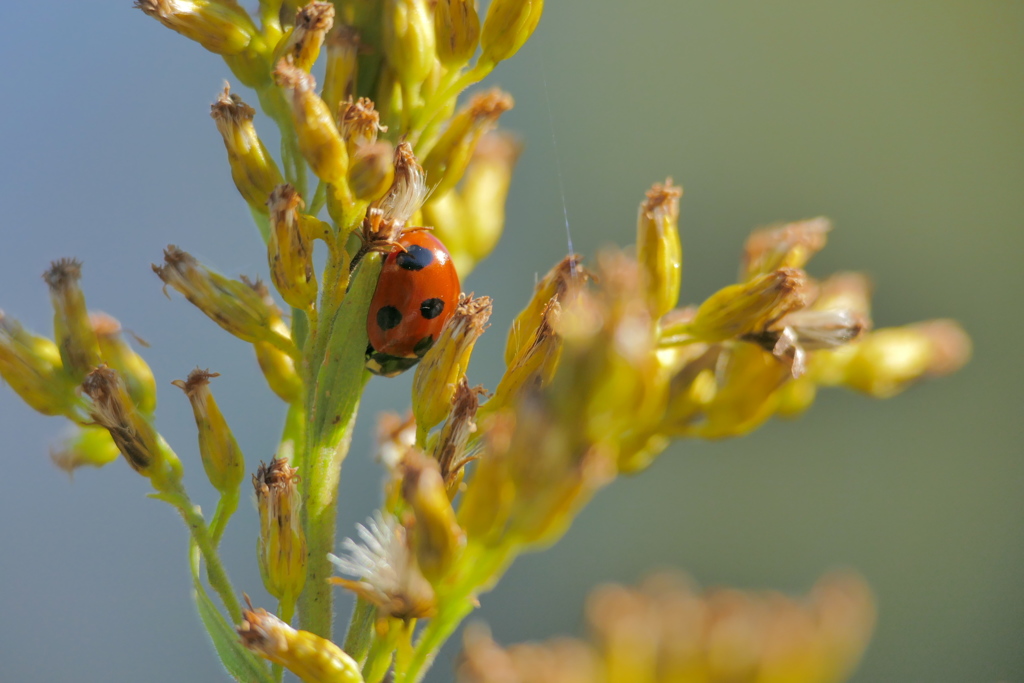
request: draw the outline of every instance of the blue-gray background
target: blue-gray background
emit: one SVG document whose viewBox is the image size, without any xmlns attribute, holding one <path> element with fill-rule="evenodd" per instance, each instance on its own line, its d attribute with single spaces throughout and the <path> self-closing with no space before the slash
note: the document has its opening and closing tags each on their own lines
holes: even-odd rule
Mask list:
<svg viewBox="0 0 1024 683">
<path fill-rule="evenodd" d="M 687 189 L 683 201 L 684 301 L 697 301 L 732 280 L 743 238 L 757 224 L 826 214 L 837 226 L 827 250 L 812 262 L 812 274 L 863 268 L 876 279 L 879 326 L 944 315 L 961 320 L 975 338 L 975 358 L 963 372 L 883 403 L 831 391 L 798 423 L 772 423 L 742 440 L 674 445 L 647 473 L 620 481 L 598 496 L 556 548 L 519 560 L 480 610 L 503 643 L 579 631 L 582 598 L 598 581 L 637 579 L 654 566 L 680 567 L 702 582 L 803 591 L 828 568 L 849 565 L 863 572 L 878 594 L 881 618 L 858 681 L 1024 681 L 1024 588 L 1021 316 L 1024 198 L 1024 3 L 992 0 L 705 2 L 690 0 L 551 2 L 535 40 L 491 79 L 514 94 L 518 105 L 503 121 L 529 141 L 511 194 L 506 235 L 488 265 L 465 280 L 466 289 L 496 296 L 492 331 L 481 341 L 470 379 L 494 387 L 506 325 L 526 299 L 535 278 L 565 253 L 564 200 L 576 248 L 591 256 L 601 245 L 631 242 L 636 205 L 647 185 L 670 174 Z M 175 242 L 228 274 L 266 274 L 265 254 L 227 174 L 224 151 L 206 109 L 229 73 L 220 61 L 120 1 L 58 2 L 4 3 L 0 9 L 0 207 L 0 307 L 35 330 L 49 331 L 48 297 L 39 276 L 52 258 L 79 257 L 90 306 L 109 312 L 153 345 L 146 353 L 161 386 L 160 428 L 187 464 L 189 488 L 208 509 L 214 500 L 198 465 L 190 409 L 171 383 L 197 365 L 223 374 L 213 387 L 251 462 L 271 457 L 282 406 L 265 390 L 250 352 L 175 296 L 166 300 L 148 265 Z M 168 507 L 144 498 L 146 483 L 121 462 L 67 479 L 46 458 L 63 425 L 30 412 L 7 388 L 0 388 L 0 456 L 5 477 L 0 510 L 0 681 L 217 681 L 217 663 L 190 606 L 184 528 Z M 342 487 L 341 530 L 366 516 L 377 500 L 380 471 L 370 458 L 372 419 L 381 409 L 407 407 L 409 378 L 371 382 Z M 255 511 L 246 503 L 229 527 L 224 549 L 236 586 L 269 607 L 254 564 Z M 448 680 L 449 647 L 431 680 Z"/>
</svg>

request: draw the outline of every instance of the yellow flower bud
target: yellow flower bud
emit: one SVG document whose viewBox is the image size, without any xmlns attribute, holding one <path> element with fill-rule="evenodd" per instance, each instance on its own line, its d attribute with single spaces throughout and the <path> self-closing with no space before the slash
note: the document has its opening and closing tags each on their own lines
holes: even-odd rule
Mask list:
<svg viewBox="0 0 1024 683">
<path fill-rule="evenodd" d="M 315 92 L 315 81 L 311 75 L 284 61 L 279 61 L 274 72 L 275 81 L 284 90 L 289 99 L 300 150 L 316 176 L 326 182 L 344 189 L 348 166 L 348 155 L 343 141 L 336 126 L 333 114 L 327 105 Z"/>
<path fill-rule="evenodd" d="M 197 369 L 191 372 L 186 381 L 176 380 L 171 383 L 184 391 L 192 407 L 197 427 L 199 451 L 204 469 L 211 484 L 221 493 L 229 493 L 238 490 L 244 478 L 245 470 L 244 457 L 233 434 L 217 404 L 209 388 L 209 380 L 220 375 Z"/>
<path fill-rule="evenodd" d="M 272 190 L 284 180 L 274 160 L 258 136 L 253 123 L 254 110 L 237 95 L 230 94 L 230 86 L 226 85 L 211 109 L 211 116 L 215 121 L 224 142 L 233 179 L 236 187 L 252 210 L 266 214 L 268 199 Z"/>
<path fill-rule="evenodd" d="M 941 376 L 956 371 L 968 361 L 971 353 L 971 340 L 958 324 L 949 320 L 937 320 L 900 327 L 880 329 L 868 334 L 859 343 L 837 350 L 826 357 L 842 363 L 843 369 L 841 382 L 845 385 L 876 397 L 883 398 L 895 395 L 917 380 L 927 376 Z"/>
<path fill-rule="evenodd" d="M 778 405 L 778 392 L 791 377 L 791 372 L 788 366 L 754 344 L 735 343 L 729 345 L 724 358 L 719 360 L 717 386 L 713 396 L 704 407 L 703 420 L 695 423 L 689 434 L 709 439 L 739 436 L 748 433 L 772 416 Z"/>
<path fill-rule="evenodd" d="M 392 186 L 394 179 L 394 151 L 391 144 L 385 141 L 364 144 L 352 155 L 352 162 L 349 172 L 349 183 L 355 198 L 361 201 L 371 202 L 380 199 Z"/>
<path fill-rule="evenodd" d="M 428 183 L 434 186 L 433 194 L 439 197 L 450 191 L 462 179 L 477 144 L 482 136 L 496 125 L 498 118 L 513 107 L 513 98 L 498 88 L 474 96 L 467 105 L 452 118 L 447 128 L 427 155 L 423 163 Z"/>
<path fill-rule="evenodd" d="M 103 362 L 118 372 L 124 381 L 129 394 L 138 409 L 146 415 L 152 415 L 156 407 L 156 383 L 152 372 L 145 360 L 131 348 L 122 335 L 120 323 L 111 316 L 100 313 L 90 315 L 91 321 L 99 346 Z"/>
<path fill-rule="evenodd" d="M 434 22 L 436 46 L 439 59 L 447 68 L 457 68 L 467 63 L 474 55 L 478 46 L 480 31 L 480 23 L 475 0 L 439 0 L 434 11 Z"/>
<path fill-rule="evenodd" d="M 258 31 L 246 11 L 234 2 L 224 2 L 216 0 L 136 0 L 134 6 L 150 16 L 155 18 L 167 27 L 200 44 L 206 49 L 217 54 L 232 55 L 242 52 L 249 44 Z"/>
<path fill-rule="evenodd" d="M 71 475 L 77 468 L 85 466 L 101 467 L 117 459 L 121 453 L 107 430 L 101 427 L 82 427 L 75 429 L 74 435 L 65 440 L 58 449 L 50 452 L 51 461 L 58 467 Z"/>
<path fill-rule="evenodd" d="M 798 269 L 782 269 L 773 272 L 757 276 L 746 282 L 729 286 L 713 294 L 700 306 L 691 322 L 678 326 L 665 326 L 662 331 L 662 344 L 673 343 L 674 338 L 680 337 L 707 342 L 719 342 L 764 330 L 788 313 L 804 307 L 807 302 L 807 288 L 806 275 Z"/>
<path fill-rule="evenodd" d="M 523 147 L 513 135 L 496 131 L 485 135 L 477 145 L 458 192 L 449 192 L 441 201 L 458 196 L 459 212 L 457 219 L 449 221 L 433 220 L 438 236 L 448 245 L 452 239 L 459 245 L 454 251 L 450 250 L 461 274 L 466 275 L 475 264 L 487 257 L 495 247 L 503 231 L 505 220 L 505 206 L 513 170 Z"/>
<path fill-rule="evenodd" d="M 81 273 L 81 263 L 73 259 L 63 259 L 53 263 L 43 276 L 50 290 L 51 300 L 54 310 L 54 333 L 65 371 L 71 374 L 76 380 L 80 380 L 100 362 L 99 346 L 90 322 L 83 292 L 79 284 Z"/>
<path fill-rule="evenodd" d="M 360 43 L 358 34 L 353 27 L 337 22 L 326 38 L 327 50 L 326 71 L 321 96 L 330 111 L 337 112 L 341 103 L 354 97 L 356 92 L 356 81 L 358 70 L 357 57 Z"/>
<path fill-rule="evenodd" d="M 306 542 L 300 516 L 301 499 L 296 484 L 298 468 L 289 467 L 287 458 L 273 458 L 268 466 L 261 463 L 252 479 L 255 491 L 260 521 L 260 533 L 258 543 L 258 562 L 265 587 L 270 594 L 282 601 L 294 601 L 301 592 L 305 581 L 306 554 Z"/>
<path fill-rule="evenodd" d="M 308 310 L 314 308 L 317 294 L 317 282 L 312 259 L 312 245 L 301 228 L 298 209 L 304 203 L 291 185 L 283 184 L 275 188 L 268 201 L 271 225 L 270 238 L 267 243 L 269 267 L 272 281 L 286 303 L 300 310 Z"/>
<path fill-rule="evenodd" d="M 275 49 L 272 64 L 283 58 L 289 60 L 292 65 L 308 73 L 317 59 L 326 34 L 332 27 L 335 13 L 334 6 L 328 2 L 311 2 L 299 10 L 294 21 L 294 27 Z"/>
<path fill-rule="evenodd" d="M 254 349 L 258 363 L 271 390 L 280 398 L 287 403 L 296 403 L 301 399 L 304 385 L 296 370 L 294 358 L 265 342 L 255 342 Z"/>
<path fill-rule="evenodd" d="M 420 569 L 426 579 L 437 586 L 456 559 L 464 543 L 464 534 L 457 522 L 437 462 L 423 455 L 420 451 L 413 449 L 408 452 L 402 463 L 402 496 L 412 510 L 416 522 L 413 528 L 413 546 Z"/>
<path fill-rule="evenodd" d="M 746 241 L 741 276 L 744 280 L 785 268 L 803 268 L 812 256 L 824 248 L 831 225 L 827 218 L 820 217 L 812 219 L 768 227 L 754 231 Z"/>
<path fill-rule="evenodd" d="M 579 289 L 588 279 L 588 275 L 581 265 L 582 257 L 574 254 L 566 257 L 547 273 L 536 285 L 530 301 L 524 309 L 514 319 L 509 332 L 505 353 L 506 366 L 511 366 L 515 359 L 533 336 L 535 331 L 541 324 L 550 301 L 554 300 L 562 304 L 572 304 Z"/>
<path fill-rule="evenodd" d="M 436 54 L 433 20 L 426 0 L 383 0 L 382 41 L 387 60 L 394 71 L 397 80 L 407 92 L 414 93 L 430 74 L 434 66 Z M 404 102 L 405 107 L 412 106 L 413 102 Z"/>
<path fill-rule="evenodd" d="M 179 484 L 182 471 L 181 463 L 150 423 L 138 410 L 128 394 L 125 384 L 118 373 L 104 364 L 93 370 L 84 380 L 81 391 L 92 400 L 87 410 L 96 424 L 107 429 L 117 447 L 126 460 L 136 471 L 150 479 L 155 489 L 164 492 L 173 491 Z"/>
<path fill-rule="evenodd" d="M 532 34 L 540 20 L 544 4 L 543 0 L 492 0 L 485 18 L 480 41 L 482 52 L 479 63 L 486 64 L 495 64 L 511 57 L 522 47 Z"/>
<path fill-rule="evenodd" d="M 682 194 L 682 188 L 673 185 L 670 177 L 664 185 L 657 183 L 647 192 L 646 199 L 641 205 L 639 211 L 636 243 L 637 247 L 637 259 L 646 274 L 647 299 L 653 316 L 659 318 L 673 309 L 678 301 L 682 274 L 682 250 L 678 226 L 679 212 L 679 200 Z"/>
<path fill-rule="evenodd" d="M 298 356 L 298 352 L 282 327 L 280 313 L 274 305 L 262 283 L 229 279 L 205 267 L 189 254 L 170 244 L 164 251 L 165 266 L 152 266 L 155 273 L 169 286 L 178 291 L 190 302 L 227 331 L 245 341 L 252 342 L 264 341 L 293 356 Z"/>
<path fill-rule="evenodd" d="M 526 387 L 544 387 L 550 382 L 558 366 L 562 348 L 562 338 L 555 330 L 562 309 L 557 300 L 550 300 L 544 307 L 539 324 L 511 361 L 496 388 L 493 395 L 481 408 L 485 415 L 490 416 L 503 409 L 512 406 Z"/>
<path fill-rule="evenodd" d="M 15 320 L 0 312 L 0 376 L 18 395 L 31 408 L 45 415 L 55 415 L 70 414 L 73 406 L 78 402 L 74 390 L 77 385 L 76 380 L 64 371 L 58 348 L 51 340 L 28 332 Z"/>
<path fill-rule="evenodd" d="M 421 361 L 415 372 L 412 389 L 413 407 L 418 433 L 423 436 L 448 416 L 458 384 L 465 375 L 476 340 L 485 331 L 491 312 L 491 297 L 474 298 L 464 295 L 452 316 L 445 324 L 437 340 Z"/>
<path fill-rule="evenodd" d="M 329 640 L 309 632 L 296 630 L 275 616 L 262 609 L 253 610 L 250 603 L 250 609 L 243 611 L 243 622 L 236 628 L 244 646 L 268 660 L 286 668 L 305 683 L 362 683 L 363 679 L 358 664 L 338 646 Z"/>
</svg>

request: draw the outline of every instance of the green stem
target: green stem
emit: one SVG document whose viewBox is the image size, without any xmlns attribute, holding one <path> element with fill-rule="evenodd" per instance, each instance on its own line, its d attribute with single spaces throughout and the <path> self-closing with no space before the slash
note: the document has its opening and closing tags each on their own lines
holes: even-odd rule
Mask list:
<svg viewBox="0 0 1024 683">
<path fill-rule="evenodd" d="M 235 488 L 228 491 L 222 494 L 219 500 L 209 527 L 209 533 L 213 547 L 217 547 L 229 520 L 237 509 L 240 496 L 239 489 Z"/>
<path fill-rule="evenodd" d="M 464 572 L 455 578 L 453 587 L 438 597 L 439 611 L 421 632 L 410 658 L 406 661 L 399 660 L 396 664 L 394 683 L 419 683 L 426 674 L 443 645 L 475 607 L 477 603 L 475 596 L 491 588 L 503 574 L 520 549 L 516 545 L 508 544 L 498 547 L 469 547 L 460 562 Z"/>
<path fill-rule="evenodd" d="M 315 341 L 306 375 L 309 380 L 307 402 L 309 413 L 306 454 L 302 464 L 303 517 L 308 549 L 305 589 L 300 599 L 300 624 L 303 629 L 329 639 L 333 620 L 333 595 L 327 581 L 332 569 L 326 555 L 334 550 L 338 484 L 342 462 L 347 455 L 360 398 L 369 374 L 365 367 L 365 350 L 367 345 L 366 316 L 382 263 L 380 254 L 372 253 L 363 258 L 353 274 L 350 288 L 334 317 L 334 324 L 330 326 L 329 339 Z"/>
<path fill-rule="evenodd" d="M 360 597 L 356 601 L 345 638 L 343 648 L 350 656 L 358 662 L 363 662 L 367 656 L 373 632 L 373 626 L 376 616 L 377 608 L 374 604 Z"/>
<path fill-rule="evenodd" d="M 410 660 L 401 672 L 396 669 L 394 683 L 418 683 L 430 668 L 442 646 L 474 608 L 474 602 L 469 596 L 470 590 L 460 597 L 449 596 L 442 608 L 430 621 L 421 633 Z"/>
<path fill-rule="evenodd" d="M 389 630 L 383 637 L 377 636 L 373 638 L 364 664 L 362 668 L 362 673 L 365 683 L 379 683 L 387 673 L 392 661 L 392 657 L 401 628 L 392 621 L 389 625 Z"/>
<path fill-rule="evenodd" d="M 167 502 L 176 508 L 189 528 L 193 539 L 207 565 L 207 578 L 210 585 L 218 595 L 227 611 L 232 623 L 240 623 L 242 619 L 242 609 L 214 545 L 204 519 L 202 515 L 191 502 L 183 488 L 179 484 L 177 490 L 165 493 L 149 494 L 154 498 Z"/>
<path fill-rule="evenodd" d="M 464 89 L 478 82 L 488 75 L 494 69 L 495 63 L 478 63 L 446 87 L 440 87 L 427 101 L 424 105 L 412 118 L 410 125 L 410 131 L 421 131 L 427 128 L 442 111 L 448 102 L 459 95 Z"/>
<path fill-rule="evenodd" d="M 327 554 L 334 551 L 337 508 L 337 491 L 342 463 L 348 451 L 358 406 L 358 398 L 350 405 L 348 419 L 343 422 L 342 439 L 333 446 L 325 444 L 311 448 L 303 464 L 306 474 L 303 478 L 305 497 L 303 510 L 305 521 L 307 548 L 307 560 L 305 588 L 300 599 L 300 628 L 330 640 L 333 618 L 333 595 L 331 587 L 327 580 L 333 572 Z M 362 386 L 352 387 L 351 391 L 361 393 Z"/>
</svg>

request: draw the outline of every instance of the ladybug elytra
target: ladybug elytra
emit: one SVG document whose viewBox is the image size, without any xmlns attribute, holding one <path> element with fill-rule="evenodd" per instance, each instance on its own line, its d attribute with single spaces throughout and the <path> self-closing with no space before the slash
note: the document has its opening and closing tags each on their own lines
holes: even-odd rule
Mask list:
<svg viewBox="0 0 1024 683">
<path fill-rule="evenodd" d="M 375 374 L 389 377 L 397 375 L 415 365 L 432 346 L 457 305 L 460 289 L 458 276 L 448 251 L 438 239 L 427 232 L 418 230 L 405 233 L 385 259 L 379 279 L 371 301 L 367 321 L 369 344 L 366 353 L 366 367 Z"/>
</svg>

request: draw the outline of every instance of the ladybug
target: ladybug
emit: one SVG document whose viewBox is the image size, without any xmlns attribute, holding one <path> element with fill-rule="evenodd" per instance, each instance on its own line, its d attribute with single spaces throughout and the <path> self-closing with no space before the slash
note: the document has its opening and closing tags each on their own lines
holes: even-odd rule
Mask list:
<svg viewBox="0 0 1024 683">
<path fill-rule="evenodd" d="M 460 283 L 449 253 L 442 242 L 428 232 L 417 230 L 404 233 L 386 258 L 370 304 L 367 321 L 369 344 L 366 353 L 366 367 L 375 374 L 388 377 L 395 376 L 415 365 L 435 343 L 445 323 L 455 310 L 460 292 Z"/>
</svg>

